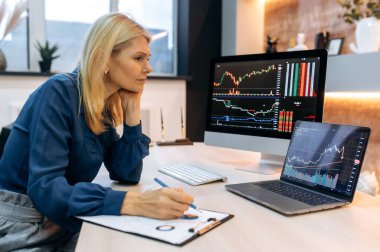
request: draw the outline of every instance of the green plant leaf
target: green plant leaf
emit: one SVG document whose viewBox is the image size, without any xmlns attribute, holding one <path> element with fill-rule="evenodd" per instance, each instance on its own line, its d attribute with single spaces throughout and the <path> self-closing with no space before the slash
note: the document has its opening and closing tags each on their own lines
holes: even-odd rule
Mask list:
<svg viewBox="0 0 380 252">
<path fill-rule="evenodd" d="M 38 41 L 36 41 L 36 49 L 39 51 L 42 61 L 48 62 L 53 60 L 59 57 L 61 55 L 54 55 L 58 50 L 59 48 L 57 44 L 56 44 L 51 47 L 50 48 L 49 41 L 45 41 L 45 43 L 44 45 L 42 44 Z"/>
<path fill-rule="evenodd" d="M 344 19 L 343 20 L 347 23 L 353 23 L 353 20 L 359 20 L 363 18 L 370 17 L 375 17 L 380 20 L 380 0 L 336 0 L 337 3 L 344 9 L 343 14 L 339 15 L 339 17 Z"/>
</svg>

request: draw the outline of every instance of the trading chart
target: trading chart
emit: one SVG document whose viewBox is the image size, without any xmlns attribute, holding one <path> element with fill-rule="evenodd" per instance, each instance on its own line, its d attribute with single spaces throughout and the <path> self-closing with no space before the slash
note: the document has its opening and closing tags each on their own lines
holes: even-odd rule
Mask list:
<svg viewBox="0 0 380 252">
<path fill-rule="evenodd" d="M 304 126 L 301 124 L 295 128 L 284 166 L 283 175 L 288 178 L 297 181 L 305 182 L 310 185 L 319 185 L 332 190 L 350 195 L 352 190 L 351 186 L 354 178 L 357 174 L 369 133 L 364 131 L 360 128 L 347 126 L 332 125 L 329 127 L 322 127 L 323 124 L 313 124 L 309 123 Z"/>
<path fill-rule="evenodd" d="M 315 121 L 316 111 L 316 100 L 317 78 L 316 73 L 319 63 L 318 58 L 312 58 L 307 60 L 299 59 L 291 61 L 277 60 L 263 62 L 248 62 L 218 63 L 215 68 L 214 75 L 212 98 L 211 124 L 222 127 L 233 127 L 264 130 L 262 131 L 292 132 L 294 123 L 297 120 Z"/>
</svg>

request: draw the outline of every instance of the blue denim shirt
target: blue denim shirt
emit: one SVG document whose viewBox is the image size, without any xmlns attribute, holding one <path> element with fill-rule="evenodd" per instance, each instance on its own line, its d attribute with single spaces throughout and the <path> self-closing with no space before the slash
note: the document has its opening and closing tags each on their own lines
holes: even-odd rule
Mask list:
<svg viewBox="0 0 380 252">
<path fill-rule="evenodd" d="M 126 192 L 112 190 L 91 182 L 97 174 L 103 162 L 109 172 L 111 179 L 124 183 L 138 184 L 142 170 L 142 160 L 148 153 L 150 139 L 142 134 L 141 125 L 131 127 L 124 125 L 123 135 L 119 137 L 114 128 L 110 128 L 105 132 L 99 135 L 95 135 L 86 124 L 82 107 L 80 103 L 79 94 L 80 89 L 77 83 L 64 74 L 58 74 L 50 78 L 34 92 L 28 99 L 15 122 L 5 147 L 3 155 L 0 161 L 0 188 L 11 191 L 26 194 L 30 197 L 36 209 L 57 224 L 64 228 L 75 232 L 79 231 L 81 222 L 73 216 L 106 215 L 119 215 L 122 203 Z M 75 71 L 70 74 L 76 81 L 79 72 Z"/>
</svg>

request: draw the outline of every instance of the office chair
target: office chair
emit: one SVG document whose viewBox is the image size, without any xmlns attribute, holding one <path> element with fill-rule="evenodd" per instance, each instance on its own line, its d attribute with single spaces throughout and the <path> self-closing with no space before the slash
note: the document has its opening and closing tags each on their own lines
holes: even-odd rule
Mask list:
<svg viewBox="0 0 380 252">
<path fill-rule="evenodd" d="M 1 159 L 4 149 L 6 142 L 10 134 L 13 123 L 9 125 L 3 127 L 0 134 L 0 159 Z"/>
</svg>

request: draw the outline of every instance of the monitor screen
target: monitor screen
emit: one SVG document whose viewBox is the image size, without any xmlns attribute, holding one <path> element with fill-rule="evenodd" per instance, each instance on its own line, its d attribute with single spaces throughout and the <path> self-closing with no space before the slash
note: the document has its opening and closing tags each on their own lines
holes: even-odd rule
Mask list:
<svg viewBox="0 0 380 252">
<path fill-rule="evenodd" d="M 299 121 L 295 125 L 291 142 L 290 143 L 283 168 L 281 178 L 301 184 L 308 187 L 324 190 L 348 197 L 352 196 L 355 189 L 356 182 L 359 176 L 360 170 L 364 156 L 370 133 L 370 129 L 366 127 L 319 123 L 314 123 Z"/>
<path fill-rule="evenodd" d="M 205 139 L 206 144 L 256 151 L 265 153 L 285 156 L 294 125 L 297 120 L 310 121 L 322 121 L 325 82 L 327 55 L 327 50 L 309 50 L 301 51 L 219 57 L 211 60 Z M 260 137 L 255 139 L 251 137 Z"/>
</svg>

